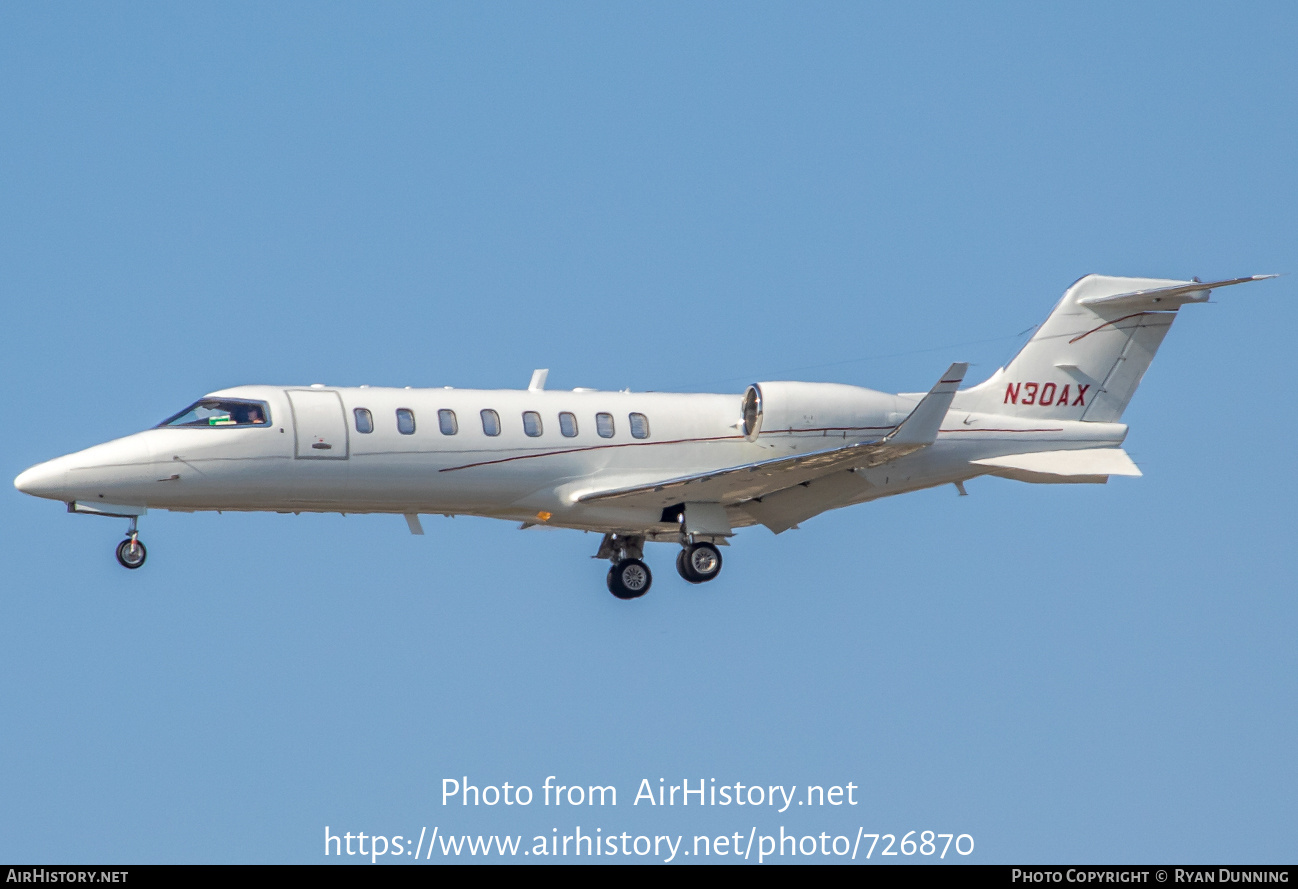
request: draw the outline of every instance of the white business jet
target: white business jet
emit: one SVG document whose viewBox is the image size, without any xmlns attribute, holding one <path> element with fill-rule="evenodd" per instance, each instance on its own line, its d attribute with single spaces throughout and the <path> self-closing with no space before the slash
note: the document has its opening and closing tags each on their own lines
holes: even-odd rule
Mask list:
<svg viewBox="0 0 1298 889">
<path fill-rule="evenodd" d="M 149 509 L 401 514 L 414 534 L 423 534 L 419 514 L 474 515 L 603 533 L 596 558 L 610 560 L 607 587 L 617 598 L 635 599 L 649 590 L 652 578 L 642 554 L 647 540 L 678 544 L 677 571 L 689 583 L 710 582 L 722 568 L 720 549 L 739 528 L 760 523 L 777 534 L 827 510 L 938 485 L 991 475 L 1032 483 L 1104 483 L 1110 477 L 1142 474 L 1121 447 L 1128 427 L 1118 421 L 1181 306 L 1207 300 L 1210 289 L 1275 277 L 1256 276 L 1211 282 L 1089 276 L 1076 282 L 1013 360 L 979 385 L 960 391 L 967 364 L 953 363 L 926 394 L 889 394 L 849 385 L 799 382 L 758 382 L 737 395 L 545 390 L 546 370 L 537 370 L 527 390 L 502 390 L 242 386 L 210 393 L 156 427 L 31 467 L 14 481 L 19 491 L 67 503 L 70 512 L 129 518 L 129 531 L 115 552 L 122 566 L 139 569 L 147 556 L 136 523 Z"/>
</svg>

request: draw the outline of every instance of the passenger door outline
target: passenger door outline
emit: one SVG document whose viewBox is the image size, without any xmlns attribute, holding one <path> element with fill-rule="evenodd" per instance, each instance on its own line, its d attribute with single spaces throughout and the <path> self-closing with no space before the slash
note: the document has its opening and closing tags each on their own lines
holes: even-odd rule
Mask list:
<svg viewBox="0 0 1298 889">
<path fill-rule="evenodd" d="M 334 390 L 296 389 L 286 391 L 292 412 L 295 441 L 295 459 L 347 460 L 349 456 L 349 430 L 340 394 Z"/>
</svg>

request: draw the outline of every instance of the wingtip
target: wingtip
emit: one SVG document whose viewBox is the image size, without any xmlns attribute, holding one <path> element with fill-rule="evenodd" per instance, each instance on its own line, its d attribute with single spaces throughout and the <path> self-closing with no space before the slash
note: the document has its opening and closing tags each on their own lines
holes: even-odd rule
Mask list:
<svg viewBox="0 0 1298 889">
<path fill-rule="evenodd" d="M 954 362 L 948 369 L 941 378 L 940 383 L 961 383 L 969 367 L 969 362 Z"/>
<path fill-rule="evenodd" d="M 1209 286 L 1215 287 L 1226 286 L 1239 283 L 1250 283 L 1280 277 L 1280 274 L 1260 274 L 1258 275 L 1253 275 L 1217 282 L 1212 282 Z"/>
</svg>

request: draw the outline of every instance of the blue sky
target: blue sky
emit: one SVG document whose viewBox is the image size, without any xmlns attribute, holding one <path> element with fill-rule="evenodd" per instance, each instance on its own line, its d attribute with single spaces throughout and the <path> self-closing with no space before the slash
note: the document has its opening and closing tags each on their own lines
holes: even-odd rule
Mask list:
<svg viewBox="0 0 1298 889">
<path fill-rule="evenodd" d="M 1187 278 L 1295 271 L 1296 13 L 1288 4 L 523 5 L 8 4 L 0 10 L 0 349 L 9 478 L 31 464 L 154 424 L 209 390 L 245 383 L 524 387 L 534 367 L 551 367 L 550 386 L 739 392 L 752 380 L 802 377 L 913 392 L 960 359 L 979 380 L 1005 361 L 1072 280 L 1088 272 Z M 735 539 L 719 581 L 696 589 L 674 577 L 671 547 L 649 547 L 654 590 L 629 605 L 606 594 L 594 536 L 433 517 L 417 539 L 397 516 L 149 515 L 142 524 L 149 565 L 127 573 L 111 557 L 124 522 L 71 515 L 9 489 L 0 512 L 10 555 L 0 602 L 0 859 L 61 862 L 319 862 L 324 827 L 389 835 L 431 830 L 538 835 L 552 828 L 686 834 L 763 830 L 970 833 L 980 862 L 1269 862 L 1294 860 L 1297 608 L 1291 562 L 1293 278 L 1228 290 L 1183 312 L 1124 418 L 1143 479 L 1056 488 L 989 479 L 829 513 L 779 537 L 752 528 Z M 769 784 L 858 784 L 861 804 L 849 811 L 652 810 L 628 805 L 641 778 Z M 479 784 L 615 783 L 620 805 L 600 812 L 442 807 L 442 778 L 467 776 Z"/>
</svg>

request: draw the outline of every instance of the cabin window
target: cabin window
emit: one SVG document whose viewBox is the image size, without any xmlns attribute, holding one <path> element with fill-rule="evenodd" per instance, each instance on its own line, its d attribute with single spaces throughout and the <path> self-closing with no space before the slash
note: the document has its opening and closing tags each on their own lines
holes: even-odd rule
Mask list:
<svg viewBox="0 0 1298 889">
<path fill-rule="evenodd" d="M 414 434 L 416 426 L 414 412 L 409 409 L 401 408 L 396 411 L 397 424 L 398 430 L 401 434 L 408 435 Z"/>
<path fill-rule="evenodd" d="M 371 412 L 367 409 L 363 408 L 357 408 L 353 410 L 354 417 L 354 421 L 357 432 L 365 434 L 372 433 L 374 428 Z"/>
<path fill-rule="evenodd" d="M 649 422 L 646 416 L 640 413 L 631 413 L 629 416 L 630 431 L 633 438 L 640 439 L 646 439 L 650 436 Z"/>
<path fill-rule="evenodd" d="M 480 412 L 483 430 L 484 434 L 488 436 L 500 436 L 501 428 L 500 420 L 497 412 L 493 410 L 487 409 Z"/>
<path fill-rule="evenodd" d="M 596 429 L 599 436 L 606 438 L 611 438 L 615 435 L 614 420 L 612 415 L 608 413 L 598 413 L 596 416 Z"/>
<path fill-rule="evenodd" d="M 444 435 L 455 435 L 458 431 L 458 422 L 454 411 L 447 409 L 438 410 L 438 418 L 440 431 Z"/>
<path fill-rule="evenodd" d="M 158 427 L 204 427 L 257 426 L 264 427 L 270 425 L 270 416 L 267 404 L 263 402 L 240 401 L 228 399 L 204 399 L 163 421 Z"/>
<path fill-rule="evenodd" d="M 559 416 L 560 429 L 563 436 L 568 437 L 573 437 L 577 436 L 578 432 L 577 420 L 574 414 L 569 412 L 561 412 Z"/>
<path fill-rule="evenodd" d="M 543 431 L 542 421 L 540 414 L 534 411 L 527 411 L 523 413 L 523 422 L 525 434 L 531 437 L 538 437 L 542 435 Z"/>
</svg>

